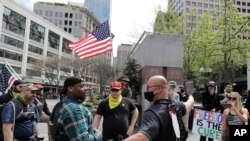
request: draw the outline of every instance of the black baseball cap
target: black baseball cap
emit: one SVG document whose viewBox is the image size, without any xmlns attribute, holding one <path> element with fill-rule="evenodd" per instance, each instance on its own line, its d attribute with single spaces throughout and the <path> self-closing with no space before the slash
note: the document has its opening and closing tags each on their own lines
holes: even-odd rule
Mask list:
<svg viewBox="0 0 250 141">
<path fill-rule="evenodd" d="M 13 85 L 17 86 L 16 85 L 24 84 L 24 81 L 20 80 L 15 80 L 13 84 Z"/>
<path fill-rule="evenodd" d="M 68 87 L 71 86 L 75 85 L 84 81 L 82 78 L 78 77 L 71 77 L 67 78 L 64 82 L 64 85 L 62 90 L 61 93 L 62 94 L 67 94 L 68 90 Z"/>
<path fill-rule="evenodd" d="M 208 86 L 212 86 L 215 87 L 215 85 L 216 85 L 214 81 L 209 81 L 208 84 Z"/>
</svg>

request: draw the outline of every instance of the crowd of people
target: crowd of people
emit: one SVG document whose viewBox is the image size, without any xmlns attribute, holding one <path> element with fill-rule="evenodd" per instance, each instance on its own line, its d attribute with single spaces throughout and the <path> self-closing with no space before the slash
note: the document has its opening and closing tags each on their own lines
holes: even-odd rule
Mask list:
<svg viewBox="0 0 250 141">
<path fill-rule="evenodd" d="M 110 82 L 110 94 L 101 100 L 94 115 L 83 103 L 86 96 L 86 87 L 82 78 L 74 77 L 70 77 L 65 80 L 60 96 L 60 102 L 56 104 L 52 112 L 48 109 L 46 101 L 42 94 L 43 86 L 40 84 L 25 83 L 19 79 L 15 81 L 8 93 L 0 96 L 1 112 L 1 120 L 2 126 L 0 140 L 9 141 L 32 141 L 45 140 L 40 135 L 37 127 L 37 123 L 43 121 L 52 123 L 50 130 L 53 140 L 58 141 L 119 141 L 123 140 L 128 141 L 166 141 L 184 140 L 188 137 L 182 138 L 182 132 L 178 133 L 175 129 L 181 130 L 181 126 L 177 127 L 174 123 L 182 121 L 185 129 L 188 130 L 188 117 L 194 105 L 194 99 L 192 94 L 186 94 L 184 85 L 179 85 L 174 81 L 169 81 L 163 76 L 158 75 L 150 77 L 147 82 L 147 86 L 143 96 L 151 105 L 143 114 L 140 126 L 135 130 L 136 123 L 140 114 L 138 109 L 134 103 L 129 99 L 133 96 L 128 84 L 129 80 L 125 78 L 114 82 Z M 234 125 L 244 125 L 248 123 L 249 117 L 250 100 L 249 95 L 244 108 L 241 96 L 238 92 L 233 92 L 233 83 L 226 83 L 224 94 L 217 94 L 216 82 L 210 81 L 207 86 L 205 91 L 202 95 L 202 109 L 207 111 L 223 113 L 223 119 L 221 131 L 221 141 L 229 141 L 229 126 Z M 205 141 L 207 137 L 201 136 L 199 141 Z M 209 141 L 214 139 L 208 138 Z"/>
</svg>

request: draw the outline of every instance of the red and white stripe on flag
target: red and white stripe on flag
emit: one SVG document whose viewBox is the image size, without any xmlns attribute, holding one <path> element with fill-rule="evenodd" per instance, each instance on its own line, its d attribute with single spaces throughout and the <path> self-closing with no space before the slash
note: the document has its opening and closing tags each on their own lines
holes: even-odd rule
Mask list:
<svg viewBox="0 0 250 141">
<path fill-rule="evenodd" d="M 8 87 L 6 91 L 6 93 L 8 89 L 9 90 L 12 86 L 15 80 L 18 80 L 16 76 L 13 74 L 12 74 L 8 81 Z"/>
<path fill-rule="evenodd" d="M 75 52 L 80 58 L 81 60 L 94 56 L 99 55 L 112 50 L 112 41 L 110 35 L 108 20 L 98 27 L 91 33 L 86 37 L 77 42 L 69 43 L 69 48 Z"/>
</svg>

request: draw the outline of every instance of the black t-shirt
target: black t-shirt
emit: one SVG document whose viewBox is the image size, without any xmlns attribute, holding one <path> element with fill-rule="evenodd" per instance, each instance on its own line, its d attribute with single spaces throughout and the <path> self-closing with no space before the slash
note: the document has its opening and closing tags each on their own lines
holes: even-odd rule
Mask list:
<svg viewBox="0 0 250 141">
<path fill-rule="evenodd" d="M 144 134 L 148 137 L 150 141 L 174 141 L 176 140 L 176 136 L 172 125 L 172 121 L 169 113 L 167 113 L 167 105 L 163 103 L 161 103 L 162 99 L 161 101 L 157 101 L 154 105 L 144 112 L 144 115 L 142 123 L 140 127 L 139 132 L 143 133 Z M 182 102 L 178 102 L 178 104 L 177 104 L 180 109 L 182 113 L 182 115 L 185 115 L 186 111 L 184 104 Z M 161 120 L 160 120 L 155 113 L 159 114 L 159 115 L 161 118 Z M 170 100 L 166 100 L 164 101 L 168 101 Z M 152 112 L 155 111 L 155 112 L 156 113 Z"/>
<path fill-rule="evenodd" d="M 131 112 L 132 112 L 135 110 L 136 106 L 129 100 L 128 99 L 123 97 L 122 100 L 122 101 L 119 106 L 113 109 L 110 109 L 108 99 L 103 100 L 99 105 L 96 113 L 102 116 L 103 116 L 104 120 L 103 121 L 103 133 L 102 131 L 103 136 L 103 140 L 107 140 L 115 138 L 117 138 L 118 135 L 122 135 L 124 139 L 127 136 L 126 132 L 127 134 L 128 127 L 130 123 L 131 116 Z"/>
<path fill-rule="evenodd" d="M 217 103 L 216 94 L 215 93 L 212 95 L 208 93 L 202 93 L 202 102 L 203 110 L 208 110 L 209 111 L 213 109 L 214 108 L 218 109 L 217 108 Z"/>
</svg>

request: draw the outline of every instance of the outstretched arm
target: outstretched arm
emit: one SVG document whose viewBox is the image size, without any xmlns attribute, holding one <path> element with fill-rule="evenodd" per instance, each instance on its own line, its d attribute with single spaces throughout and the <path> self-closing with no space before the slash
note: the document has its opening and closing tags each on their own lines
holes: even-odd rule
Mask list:
<svg viewBox="0 0 250 141">
<path fill-rule="evenodd" d="M 132 116 L 131 120 L 127 133 L 129 135 L 131 135 L 134 129 L 135 124 L 138 118 L 139 112 L 137 108 L 134 108 L 136 109 L 132 112 Z"/>
</svg>

